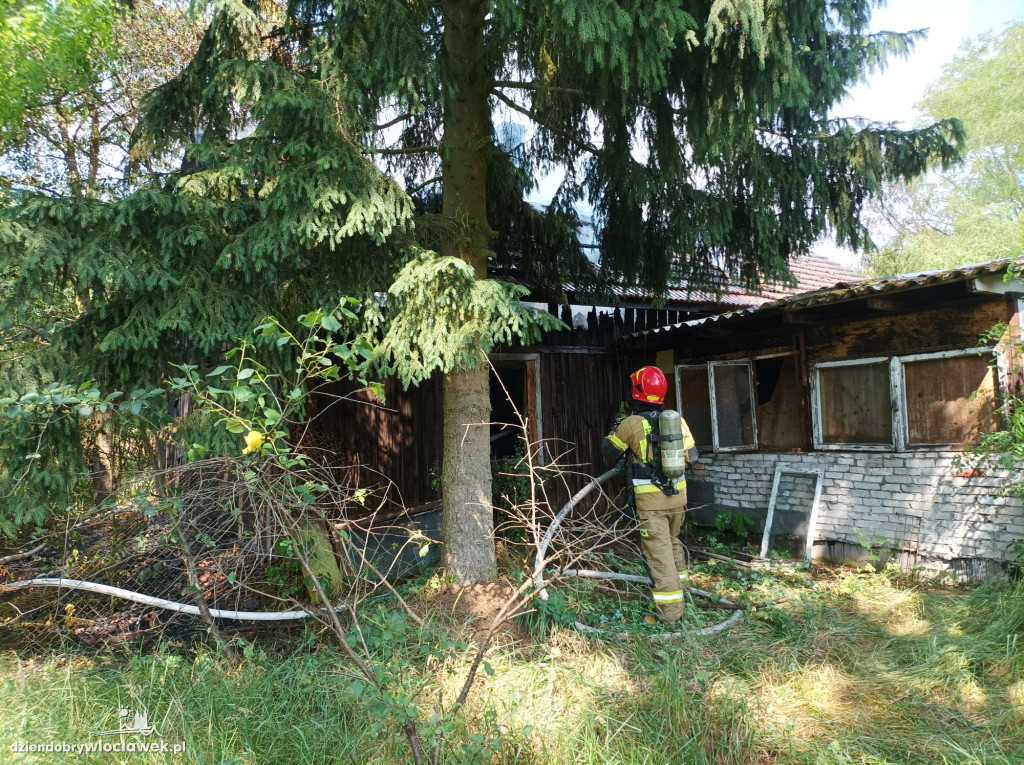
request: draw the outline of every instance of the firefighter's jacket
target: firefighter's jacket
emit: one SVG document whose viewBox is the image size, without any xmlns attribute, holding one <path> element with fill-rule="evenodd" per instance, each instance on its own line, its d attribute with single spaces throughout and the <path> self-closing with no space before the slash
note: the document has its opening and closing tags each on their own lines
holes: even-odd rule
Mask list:
<svg viewBox="0 0 1024 765">
<path fill-rule="evenodd" d="M 637 510 L 662 511 L 680 509 L 686 506 L 686 476 L 676 479 L 675 485 L 679 494 L 666 494 L 650 478 L 644 464 L 654 463 L 654 444 L 650 437 L 653 429 L 648 419 L 642 415 L 634 414 L 624 419 L 605 439 L 602 450 L 609 453 L 627 452 L 628 471 L 627 476 L 634 489 Z M 681 426 L 683 441 L 682 447 L 689 465 L 691 454 L 695 454 L 695 442 L 686 422 L 682 419 Z"/>
</svg>

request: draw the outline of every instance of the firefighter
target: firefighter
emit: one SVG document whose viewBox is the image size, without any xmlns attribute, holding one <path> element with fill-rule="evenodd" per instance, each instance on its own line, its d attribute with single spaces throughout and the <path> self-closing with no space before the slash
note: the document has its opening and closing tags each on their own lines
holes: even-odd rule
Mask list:
<svg viewBox="0 0 1024 765">
<path fill-rule="evenodd" d="M 631 375 L 632 412 L 602 442 L 602 453 L 608 461 L 625 453 L 627 458 L 627 480 L 634 495 L 641 536 L 641 549 L 647 561 L 653 583 L 653 595 L 658 619 L 667 622 L 680 620 L 683 614 L 683 580 L 686 576 L 685 552 L 679 538 L 687 501 L 684 466 L 698 460 L 695 442 L 685 422 L 673 411 L 665 417 L 679 423 L 677 435 L 666 435 L 663 431 L 673 428 L 659 426 L 659 420 L 665 412 L 663 405 L 668 383 L 664 374 L 658 367 L 644 366 Z M 678 469 L 663 464 L 662 456 L 666 452 L 680 456 Z"/>
</svg>

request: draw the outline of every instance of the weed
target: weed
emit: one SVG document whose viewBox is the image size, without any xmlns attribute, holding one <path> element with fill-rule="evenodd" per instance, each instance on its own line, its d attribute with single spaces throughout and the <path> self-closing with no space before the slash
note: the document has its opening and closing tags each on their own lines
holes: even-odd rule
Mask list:
<svg viewBox="0 0 1024 765">
<path fill-rule="evenodd" d="M 692 585 L 747 603 L 787 599 L 752 612 L 741 626 L 715 639 L 688 637 L 669 644 L 643 638 L 590 640 L 564 628 L 574 616 L 629 630 L 650 607 L 634 587 L 617 596 L 591 584 L 548 589 L 550 597 L 540 614 L 531 616 L 546 644 L 491 649 L 478 691 L 445 731 L 444 762 L 539 763 L 688 763 L 830 765 L 837 763 L 945 763 L 1007 765 L 1024 761 L 1024 589 L 1000 578 L 971 589 L 951 592 L 924 585 L 908 587 L 898 578 L 841 569 L 821 572 L 746 572 L 724 564 L 692 566 Z M 0 752 L 19 742 L 94 740 L 96 732 L 115 728 L 119 708 L 145 709 L 165 741 L 185 741 L 190 761 L 200 763 L 408 763 L 407 744 L 385 724 L 413 704 L 426 730 L 435 706 L 444 711 L 458 691 L 467 660 L 461 624 L 414 624 L 390 604 L 365 608 L 360 624 L 370 655 L 390 677 L 398 677 L 390 698 L 377 695 L 352 672 L 337 648 L 319 645 L 310 631 L 285 645 L 253 640 L 242 645 L 238 666 L 204 650 L 189 654 L 170 647 L 118 664 L 68 652 L 36 657 L 0 654 L 0 720 Z M 405 590 L 409 597 L 427 597 L 445 581 L 433 574 Z M 723 616 L 695 599 L 690 613 L 709 623 Z M 131 755 L 106 756 L 85 762 L 132 763 Z M 27 755 L 26 763 L 48 763 L 47 755 Z M 158 765 L 175 762 L 169 754 L 150 757 Z"/>
<path fill-rule="evenodd" d="M 715 529 L 720 535 L 730 533 L 741 539 L 746 539 L 752 531 L 756 530 L 758 523 L 756 518 L 749 513 L 739 510 L 734 511 L 724 510 L 715 517 L 714 524 Z"/>
</svg>

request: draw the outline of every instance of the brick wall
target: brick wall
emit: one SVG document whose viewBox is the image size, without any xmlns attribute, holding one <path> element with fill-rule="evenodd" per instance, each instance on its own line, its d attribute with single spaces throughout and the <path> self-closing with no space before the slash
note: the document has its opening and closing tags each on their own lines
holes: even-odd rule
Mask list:
<svg viewBox="0 0 1024 765">
<path fill-rule="evenodd" d="M 797 454 L 701 454 L 702 466 L 690 473 L 691 505 L 705 505 L 694 513 L 699 523 L 724 510 L 742 510 L 758 517 L 762 525 L 767 512 L 776 466 L 781 463 L 794 470 L 822 470 L 823 480 L 816 534 L 815 556 L 850 558 L 868 542 L 894 553 L 903 567 L 951 573 L 961 578 L 977 579 L 999 570 L 1001 562 L 1015 557 L 1006 547 L 1013 540 L 1024 539 L 1024 502 L 999 495 L 1008 480 L 1024 481 L 1024 471 L 988 470 L 976 477 L 956 477 L 960 469 L 953 464 L 958 452 L 938 451 L 908 453 L 832 452 Z M 806 535 L 806 518 L 811 504 L 812 480 L 803 477 L 783 475 L 772 530 L 783 534 Z"/>
</svg>

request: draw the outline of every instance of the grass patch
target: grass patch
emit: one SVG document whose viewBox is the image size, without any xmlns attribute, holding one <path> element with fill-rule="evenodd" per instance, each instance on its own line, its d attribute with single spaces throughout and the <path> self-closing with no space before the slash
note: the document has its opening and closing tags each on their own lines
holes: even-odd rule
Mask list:
<svg viewBox="0 0 1024 765">
<path fill-rule="evenodd" d="M 488 728 L 502 738 L 491 762 L 526 763 L 926 763 L 1018 763 L 1024 761 L 1024 589 L 999 579 L 967 591 L 911 585 L 890 576 L 849 572 L 740 572 L 721 564 L 696 567 L 693 585 L 745 602 L 786 601 L 751 613 L 740 626 L 721 636 L 659 643 L 622 634 L 594 640 L 552 623 L 546 636 L 494 649 L 487 657 L 494 674 L 483 675 L 473 691 L 446 761 L 457 760 L 459 743 Z M 0 762 L 50 763 L 61 759 L 50 754 L 11 754 L 15 742 L 94 741 L 99 731 L 117 728 L 119 709 L 144 709 L 165 741 L 185 743 L 187 755 L 96 754 L 73 758 L 80 762 L 129 763 L 143 756 L 156 763 L 398 763 L 410 761 L 404 739 L 392 723 L 376 731 L 371 713 L 350 693 L 354 676 L 343 657 L 330 646 L 306 645 L 251 647 L 239 666 L 203 651 L 185 654 L 168 649 L 122 662 L 70 652 L 32 656 L 0 654 Z M 563 610 L 592 621 L 627 627 L 644 609 L 635 599 L 614 597 L 589 584 L 567 590 Z M 434 666 L 419 705 L 429 708 L 436 698 L 450 699 L 464 675 L 463 658 Z M 436 628 L 472 643 L 474 636 L 458 623 L 439 623 Z M 693 621 L 717 621 L 727 613 L 692 610 Z"/>
</svg>

